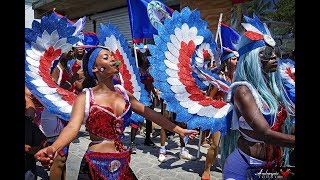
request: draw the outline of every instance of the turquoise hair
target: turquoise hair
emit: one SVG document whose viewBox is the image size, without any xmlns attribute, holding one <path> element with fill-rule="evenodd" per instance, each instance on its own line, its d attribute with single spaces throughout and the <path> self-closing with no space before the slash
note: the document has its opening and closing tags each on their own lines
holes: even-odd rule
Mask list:
<svg viewBox="0 0 320 180">
<path fill-rule="evenodd" d="M 236 69 L 235 74 L 235 82 L 240 81 L 246 81 L 250 83 L 258 92 L 259 99 L 265 104 L 267 105 L 270 111 L 270 114 L 274 114 L 278 112 L 278 99 L 285 104 L 286 109 L 289 114 L 294 114 L 294 104 L 289 98 L 284 88 L 280 75 L 278 71 L 274 72 L 268 74 L 268 80 L 263 73 L 259 56 L 259 52 L 263 46 L 252 50 L 240 56 Z M 251 40 L 244 36 L 242 36 L 239 41 L 238 47 L 240 48 L 251 42 Z M 265 114 L 266 113 L 262 111 L 262 107 L 259 107 L 261 112 Z M 268 85 L 270 88 L 269 90 Z"/>
</svg>

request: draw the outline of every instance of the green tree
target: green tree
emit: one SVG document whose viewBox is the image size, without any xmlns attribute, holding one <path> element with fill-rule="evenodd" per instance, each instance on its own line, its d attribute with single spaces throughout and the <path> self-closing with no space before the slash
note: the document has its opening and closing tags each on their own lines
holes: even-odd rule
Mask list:
<svg viewBox="0 0 320 180">
<path fill-rule="evenodd" d="M 275 31 L 279 34 L 283 35 L 291 33 L 295 34 L 295 0 L 279 0 L 275 7 L 276 11 L 274 13 L 270 14 L 269 15 L 270 18 L 275 21 L 280 22 L 284 22 L 282 23 L 286 26 L 279 26 L 276 28 L 275 26 Z"/>
<path fill-rule="evenodd" d="M 262 21 L 269 21 L 271 20 L 268 15 L 274 12 L 273 5 L 272 1 L 268 0 L 269 1 L 257 0 L 253 0 L 244 3 L 240 3 L 240 4 L 234 6 L 233 9 L 231 16 L 231 21 L 232 27 L 236 29 L 237 31 L 241 32 L 242 30 L 241 22 L 243 22 L 243 15 L 250 16 L 251 18 L 254 12 Z"/>
</svg>

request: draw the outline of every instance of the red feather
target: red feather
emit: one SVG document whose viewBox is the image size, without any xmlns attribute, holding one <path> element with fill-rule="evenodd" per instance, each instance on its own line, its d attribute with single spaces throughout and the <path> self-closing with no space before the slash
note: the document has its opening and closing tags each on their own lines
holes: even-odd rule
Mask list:
<svg viewBox="0 0 320 180">
<path fill-rule="evenodd" d="M 197 84 L 193 81 L 190 81 L 182 79 L 179 79 L 183 85 L 187 86 L 191 86 L 195 87 L 196 85 Z"/>
<path fill-rule="evenodd" d="M 58 88 L 57 91 L 60 95 L 69 95 L 70 93 L 71 92 L 62 88 Z"/>
<path fill-rule="evenodd" d="M 207 97 L 202 94 L 193 94 L 189 96 L 190 99 L 194 101 L 201 101 L 207 99 L 205 98 Z"/>
<path fill-rule="evenodd" d="M 212 101 L 212 99 L 208 98 L 205 99 L 200 101 L 199 104 L 203 106 L 207 106 L 211 105 Z"/>
<path fill-rule="evenodd" d="M 193 94 L 204 94 L 195 86 L 188 86 L 185 88 L 188 93 Z"/>
<path fill-rule="evenodd" d="M 218 100 L 212 100 L 211 105 L 216 108 L 220 108 L 219 109 L 226 105 L 226 102 Z"/>
<path fill-rule="evenodd" d="M 203 49 L 203 58 L 206 59 L 210 59 L 211 57 L 211 56 L 208 51 L 208 50 Z"/>
<path fill-rule="evenodd" d="M 252 31 L 247 31 L 243 34 L 246 36 L 251 40 L 260 40 L 264 39 L 263 35 Z"/>
<path fill-rule="evenodd" d="M 179 79 L 182 79 L 190 81 L 194 81 L 194 80 L 190 74 L 191 73 L 188 73 L 186 74 L 180 71 L 178 73 Z"/>
<path fill-rule="evenodd" d="M 286 71 L 290 78 L 291 77 L 295 82 L 295 76 L 292 72 L 290 68 L 286 68 Z"/>
</svg>

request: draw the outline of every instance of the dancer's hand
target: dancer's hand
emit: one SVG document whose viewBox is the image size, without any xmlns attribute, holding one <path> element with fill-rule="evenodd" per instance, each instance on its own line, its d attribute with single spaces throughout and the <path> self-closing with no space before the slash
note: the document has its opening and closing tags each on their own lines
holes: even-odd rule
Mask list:
<svg viewBox="0 0 320 180">
<path fill-rule="evenodd" d="M 196 130 L 193 130 L 183 129 L 181 133 L 179 134 L 181 138 L 185 138 L 183 137 L 188 136 L 189 141 L 190 140 L 192 140 L 200 133 Z"/>
<path fill-rule="evenodd" d="M 54 147 L 50 146 L 49 146 L 47 147 L 46 147 L 38 151 L 34 156 L 36 160 L 40 161 L 43 166 L 47 168 L 50 168 L 53 162 L 54 157 L 57 155 L 56 150 Z"/>
</svg>

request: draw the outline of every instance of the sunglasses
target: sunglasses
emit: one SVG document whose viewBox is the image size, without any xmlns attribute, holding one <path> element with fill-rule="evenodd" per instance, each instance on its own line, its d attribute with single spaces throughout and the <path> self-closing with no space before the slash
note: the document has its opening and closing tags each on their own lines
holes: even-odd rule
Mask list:
<svg viewBox="0 0 320 180">
<path fill-rule="evenodd" d="M 275 56 L 275 54 L 278 58 L 279 57 L 281 56 L 281 52 L 279 47 L 275 47 L 267 46 L 266 47 L 263 51 L 260 52 L 260 57 L 264 60 L 268 60 L 266 61 L 273 59 L 277 58 Z"/>
</svg>

